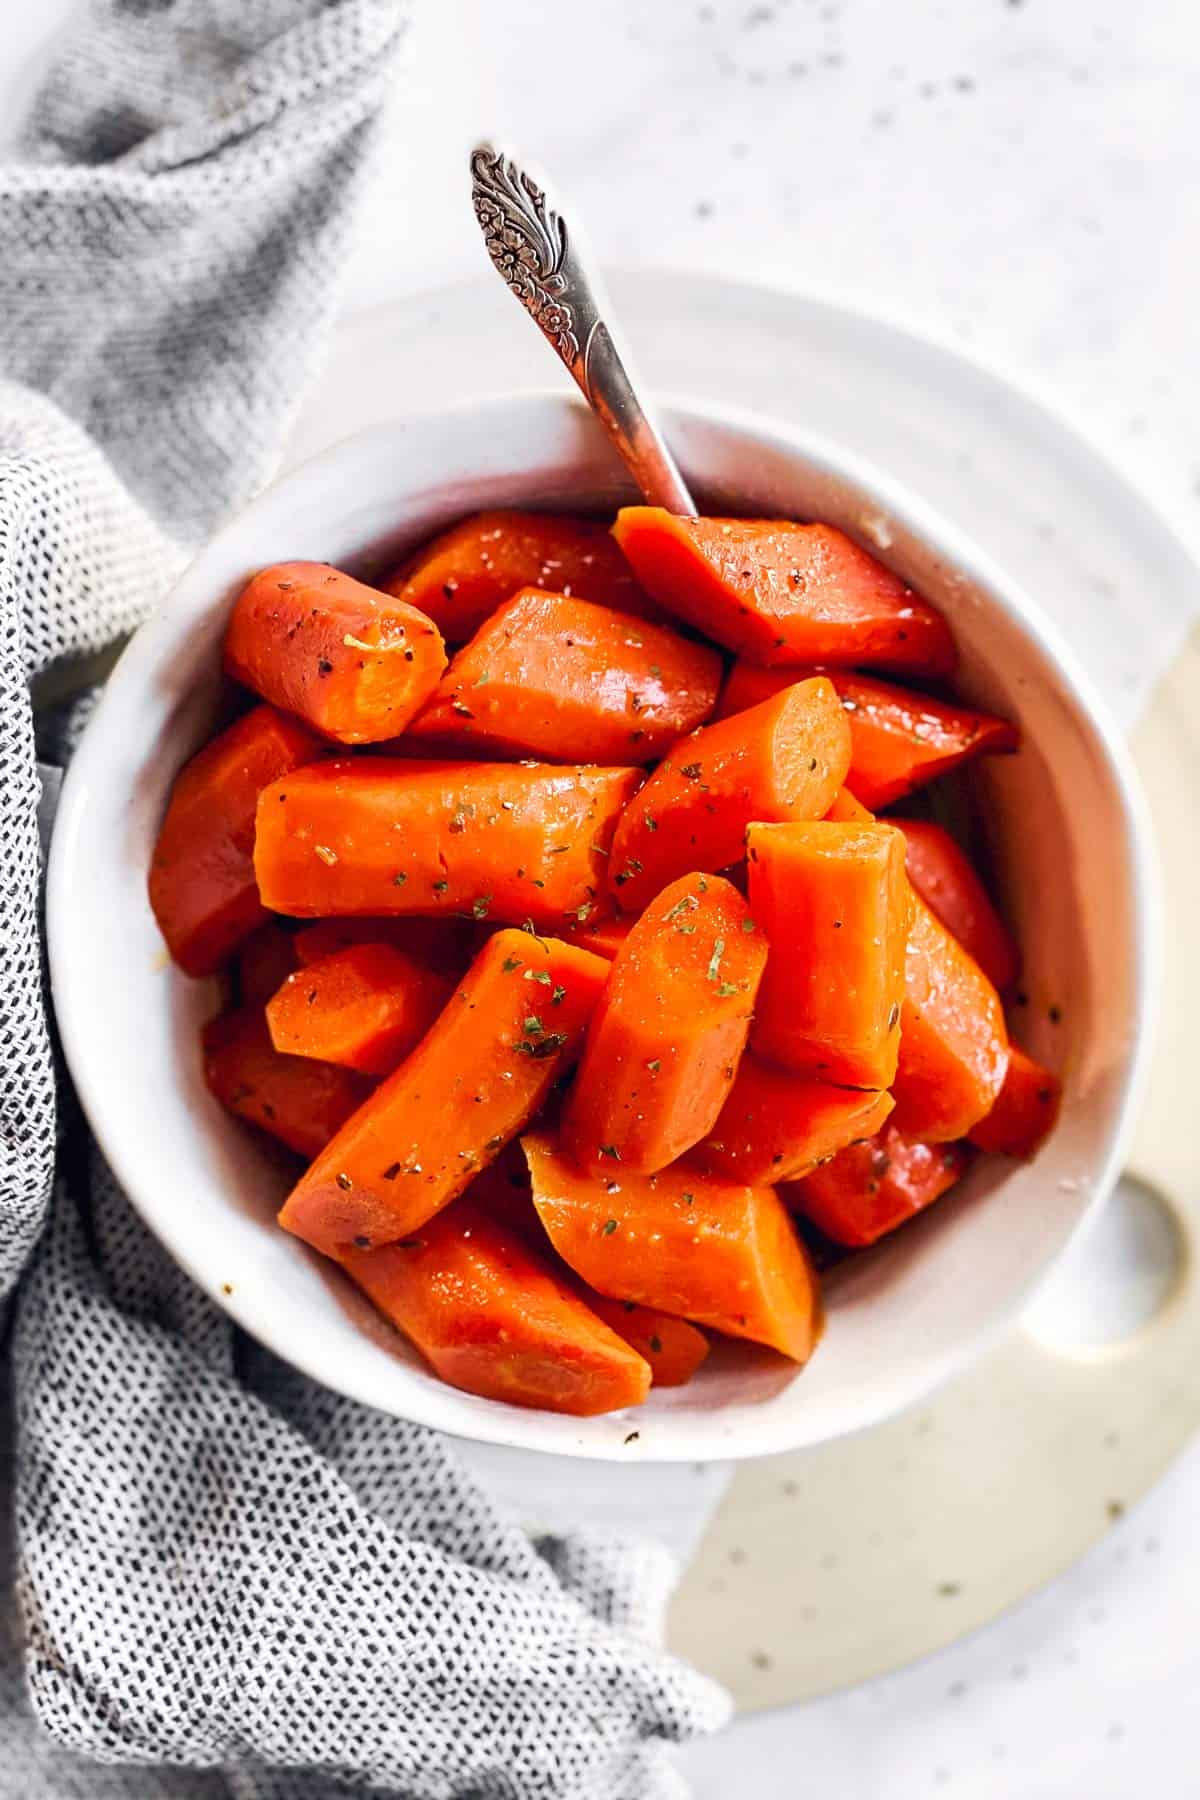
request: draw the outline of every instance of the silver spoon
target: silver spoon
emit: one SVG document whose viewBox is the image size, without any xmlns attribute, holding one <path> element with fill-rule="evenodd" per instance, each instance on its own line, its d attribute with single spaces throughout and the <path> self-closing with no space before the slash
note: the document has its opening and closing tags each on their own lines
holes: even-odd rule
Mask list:
<svg viewBox="0 0 1200 1800">
<path fill-rule="evenodd" d="M 618 349 L 610 302 L 577 225 L 568 226 L 558 203 L 510 152 L 483 141 L 470 154 L 473 206 L 494 266 L 557 353 L 609 435 L 646 500 L 675 514 L 694 515 L 698 511 L 650 408 L 636 391 L 627 353 Z"/>
</svg>

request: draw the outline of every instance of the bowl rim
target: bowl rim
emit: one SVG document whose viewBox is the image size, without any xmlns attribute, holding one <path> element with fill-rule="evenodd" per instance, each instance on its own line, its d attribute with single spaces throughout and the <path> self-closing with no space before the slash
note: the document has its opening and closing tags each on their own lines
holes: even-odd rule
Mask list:
<svg viewBox="0 0 1200 1800">
<path fill-rule="evenodd" d="M 1060 1243 L 1020 1289 L 1006 1296 L 972 1331 L 900 1386 L 883 1386 L 836 1429 L 807 1436 L 801 1410 L 788 1418 L 743 1414 L 736 1431 L 721 1425 L 722 1409 L 687 1416 L 674 1441 L 630 1454 L 619 1436 L 549 1442 L 536 1425 L 548 1416 L 556 1427 L 577 1422 L 493 1403 L 482 1421 L 444 1416 L 463 1395 L 433 1383 L 409 1397 L 393 1415 L 472 1440 L 595 1460 L 635 1462 L 747 1459 L 817 1444 L 878 1423 L 922 1399 L 985 1351 L 1022 1312 L 1072 1244 L 1094 1221 L 1124 1162 L 1148 1068 L 1157 1010 L 1161 957 L 1161 892 L 1149 810 L 1120 727 L 1057 627 L 1017 581 L 921 495 L 828 435 L 750 409 L 706 403 L 702 397 L 667 393 L 657 397 L 665 422 L 738 431 L 854 485 L 986 593 L 989 600 L 1053 667 L 1099 753 L 1129 846 L 1126 868 L 1133 953 L 1130 1008 L 1132 1026 L 1106 1149 L 1089 1177 L 1088 1200 Z M 382 1403 L 306 1353 L 307 1335 L 294 1339 L 238 1296 L 228 1296 L 172 1237 L 162 1209 L 144 1207 L 137 1197 L 142 1184 L 124 1144 L 108 1138 L 87 1007 L 67 977 L 78 926 L 73 866 L 75 847 L 89 799 L 89 773 L 128 692 L 139 692 L 157 667 L 181 612 L 176 597 L 185 595 L 184 617 L 203 602 L 188 593 L 223 543 L 275 509 L 280 491 L 337 467 L 349 452 L 458 420 L 484 425 L 494 415 L 510 428 L 523 411 L 531 416 L 591 418 L 584 401 L 550 387 L 524 389 L 398 416 L 346 435 L 287 468 L 211 534 L 177 574 L 164 598 L 129 641 L 114 668 L 65 774 L 47 864 L 46 907 L 49 970 L 58 1029 L 68 1067 L 90 1128 L 134 1209 L 187 1275 L 243 1329 L 302 1373 L 367 1405 Z"/>
</svg>

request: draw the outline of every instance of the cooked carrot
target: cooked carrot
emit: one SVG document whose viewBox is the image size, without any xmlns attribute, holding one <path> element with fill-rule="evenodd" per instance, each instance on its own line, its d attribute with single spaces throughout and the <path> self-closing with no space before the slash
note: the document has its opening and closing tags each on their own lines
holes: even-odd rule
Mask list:
<svg viewBox="0 0 1200 1800">
<path fill-rule="evenodd" d="M 413 917 L 333 917 L 303 927 L 292 936 L 298 964 L 302 968 L 356 944 L 385 944 L 439 972 L 454 975 L 462 972 L 477 947 L 474 943 L 475 924 L 472 920 Z"/>
<path fill-rule="evenodd" d="M 656 507 L 632 506 L 619 511 L 613 533 L 642 584 L 663 605 L 732 650 L 760 664 L 775 666 L 820 663 L 841 667 L 860 664 L 944 675 L 955 667 L 954 643 L 944 619 L 896 576 L 834 526 L 777 521 L 676 517 Z"/>
<path fill-rule="evenodd" d="M 1056 1124 L 1061 1106 L 1062 1086 L 1060 1078 L 1038 1063 L 1019 1047 L 1011 1045 L 1008 1068 L 1000 1091 L 990 1110 L 970 1128 L 968 1135 L 971 1142 L 981 1149 L 1026 1159 L 1034 1156 Z"/>
<path fill-rule="evenodd" d="M 264 1006 L 299 964 L 295 935 L 285 929 L 276 920 L 268 919 L 240 945 L 237 961 L 237 991 L 240 1004 Z"/>
<path fill-rule="evenodd" d="M 969 1157 L 960 1144 L 931 1145 L 908 1138 L 890 1123 L 870 1141 L 851 1145 L 801 1180 L 783 1187 L 781 1195 L 835 1242 L 856 1248 L 868 1245 L 931 1204 L 955 1183 L 966 1167 Z"/>
<path fill-rule="evenodd" d="M 772 949 L 755 1020 L 754 1044 L 760 1054 L 800 1074 L 835 1083 L 875 1089 L 888 1088 L 896 1068 L 909 915 L 909 887 L 904 874 L 904 838 L 888 824 L 820 822 L 752 825 L 748 831 L 750 904 Z"/>
<path fill-rule="evenodd" d="M 652 1387 L 675 1387 L 686 1385 L 709 1354 L 710 1344 L 703 1332 L 685 1320 L 632 1301 L 612 1299 L 587 1289 L 583 1295 L 590 1309 L 644 1358 L 652 1369 Z"/>
<path fill-rule="evenodd" d="M 431 696 L 446 665 L 445 649 L 436 626 L 418 610 L 323 563 L 278 563 L 254 576 L 235 601 L 226 632 L 224 655 L 228 673 L 276 705 L 298 715 L 326 737 L 348 744 L 369 743 L 397 735 Z"/>
<path fill-rule="evenodd" d="M 657 759 L 675 739 L 699 725 L 713 709 L 723 671 L 718 653 L 671 630 L 587 601 L 525 587 L 489 617 L 454 658 L 431 700 L 409 727 L 409 736 L 477 754 L 500 751 L 581 763 L 638 764 Z"/>
<path fill-rule="evenodd" d="M 490 938 L 444 1010 L 419 1045 L 347 1123 L 298 1183 L 279 1214 L 283 1226 L 332 1256 L 351 1246 L 374 1247 L 411 1234 L 457 1196 L 538 1110 L 553 1084 L 578 1053 L 584 1027 L 610 969 L 606 961 L 568 944 L 506 929 Z"/>
<path fill-rule="evenodd" d="M 298 723 L 266 705 L 254 708 L 213 739 L 187 763 L 176 778 L 154 850 L 147 882 L 150 903 L 173 960 L 192 977 L 214 974 L 240 943 L 268 917 L 257 888 L 254 869 L 255 811 L 260 791 L 299 765 L 323 754 L 319 739 Z"/>
<path fill-rule="evenodd" d="M 1019 747 L 1019 732 L 1006 720 L 855 672 L 831 669 L 824 671 L 837 690 L 849 719 L 851 738 L 850 762 L 845 784 L 863 805 L 875 809 L 884 807 L 976 755 L 1013 752 Z M 739 662 L 728 675 L 715 713 L 718 719 L 735 715 L 779 690 L 785 674 Z"/>
<path fill-rule="evenodd" d="M 549 1244 L 533 1203 L 528 1167 L 518 1140 L 514 1139 L 474 1178 L 463 1197 L 468 1203 L 523 1239 L 537 1254 L 549 1253 Z"/>
<path fill-rule="evenodd" d="M 749 1053 L 743 1057 L 736 1078 L 711 1133 L 694 1148 L 690 1160 L 716 1176 L 753 1184 L 767 1184 L 794 1179 L 857 1139 L 873 1136 L 893 1109 L 889 1093 L 833 1086 L 776 1067 Z"/>
<path fill-rule="evenodd" d="M 719 1182 L 682 1166 L 643 1176 L 619 1168 L 607 1177 L 583 1175 L 554 1140 L 542 1134 L 530 1134 L 521 1139 L 533 1180 L 534 1201 L 553 1246 L 568 1264 L 597 1292 L 659 1309 L 731 1335 L 767 1344 L 798 1362 L 808 1359 L 820 1334 L 821 1313 L 818 1281 L 775 1189 Z"/>
<path fill-rule="evenodd" d="M 1003 993 L 1015 983 L 1020 967 L 1019 951 L 1013 937 L 1001 919 L 972 863 L 950 834 L 932 821 L 896 818 L 892 821 L 904 834 L 907 843 L 906 866 L 910 881 L 938 918 L 975 959 L 996 988 Z"/>
<path fill-rule="evenodd" d="M 847 822 L 868 823 L 874 821 L 875 815 L 859 802 L 844 785 L 839 791 L 824 816 L 828 820 L 838 822 Z"/>
<path fill-rule="evenodd" d="M 268 1132 L 309 1161 L 317 1156 L 369 1094 L 372 1082 L 348 1069 L 278 1053 L 272 1044 L 261 1007 L 249 1006 L 218 1015 L 203 1028 L 202 1039 L 205 1080 L 217 1100 L 240 1118 Z"/>
<path fill-rule="evenodd" d="M 746 831 L 751 822 L 818 819 L 826 812 L 845 776 L 849 760 L 849 730 L 834 688 L 822 677 L 794 684 L 749 711 L 699 730 L 675 744 L 622 815 L 613 841 L 608 878 L 620 906 L 638 912 L 669 882 L 692 870 L 718 871 L 744 858 Z"/>
<path fill-rule="evenodd" d="M 291 974 L 265 1008 L 273 1045 L 282 1052 L 335 1063 L 374 1075 L 388 1074 L 416 1046 L 449 998 L 451 981 L 386 943 L 351 945 Z"/>
<path fill-rule="evenodd" d="M 432 617 L 446 639 L 456 644 L 468 640 L 495 608 L 526 586 L 574 596 L 642 617 L 660 619 L 663 614 L 641 587 L 605 524 L 566 515 L 513 511 L 475 513 L 422 547 L 386 584 L 387 590 Z"/>
<path fill-rule="evenodd" d="M 413 1343 L 443 1380 L 470 1393 L 516 1405 L 583 1416 L 621 1409 L 644 1401 L 650 1384 L 651 1366 L 614 1332 L 515 1235 L 466 1202 L 459 1202 L 428 1222 L 417 1235 L 372 1250 L 348 1249 L 340 1258 L 343 1268 L 381 1310 Z"/>
<path fill-rule="evenodd" d="M 1000 998 L 978 965 L 918 896 L 914 894 L 906 958 L 899 1061 L 892 1087 L 896 1103 L 892 1124 L 907 1135 L 941 1143 L 961 1138 L 992 1108 L 1003 1084 L 1010 1054 Z"/>
<path fill-rule="evenodd" d="M 751 920 L 744 900 L 726 880 L 693 874 L 667 887 L 643 913 L 613 960 L 607 984 L 590 1022 L 579 1071 L 563 1116 L 563 1140 L 582 1168 L 651 1171 L 663 1168 L 707 1134 L 717 1118 L 742 1054 L 767 953 L 767 941 Z"/>
<path fill-rule="evenodd" d="M 265 905 L 294 916 L 439 914 L 564 929 L 606 912 L 604 867 L 617 817 L 642 779 L 638 770 L 570 766 L 399 762 L 365 757 L 320 765 L 317 779 L 301 775 L 279 783 L 264 794 L 258 808 L 255 866 Z"/>
<path fill-rule="evenodd" d="M 567 935 L 570 941 L 577 942 L 582 946 L 611 961 L 623 945 L 635 922 L 632 917 L 619 915 L 614 917 L 590 919 L 572 929 Z"/>
</svg>

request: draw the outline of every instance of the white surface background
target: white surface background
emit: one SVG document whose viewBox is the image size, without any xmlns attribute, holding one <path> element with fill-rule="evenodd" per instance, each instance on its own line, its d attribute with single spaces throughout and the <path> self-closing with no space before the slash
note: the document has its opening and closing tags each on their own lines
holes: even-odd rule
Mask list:
<svg viewBox="0 0 1200 1800">
<path fill-rule="evenodd" d="M 482 250 L 463 220 L 466 146 L 484 130 L 505 135 L 545 163 L 584 214 L 602 259 L 695 267 L 833 294 L 884 310 L 1036 380 L 1176 511 L 1200 518 L 1200 217 L 1200 12 L 1187 0 L 880 0 L 506 0 L 416 0 L 411 63 L 344 296 L 350 310 L 480 269 Z M 1200 1792 L 1189 1718 L 1200 1677 L 1194 1622 L 1200 1611 L 1200 1450 L 1191 1450 L 1160 1488 L 1067 1578 L 972 1640 L 907 1672 L 802 1709 L 760 1717 L 686 1759 L 700 1800 L 751 1792 L 760 1800 L 824 1791 L 841 1800 L 899 1800 L 942 1791 L 981 1800 L 1128 1800 L 1144 1791 L 1169 1800 Z M 37 10 L 7 0 L 0 39 L 0 132 L 11 124 L 55 32 L 69 28 L 72 0 L 44 0 Z"/>
</svg>

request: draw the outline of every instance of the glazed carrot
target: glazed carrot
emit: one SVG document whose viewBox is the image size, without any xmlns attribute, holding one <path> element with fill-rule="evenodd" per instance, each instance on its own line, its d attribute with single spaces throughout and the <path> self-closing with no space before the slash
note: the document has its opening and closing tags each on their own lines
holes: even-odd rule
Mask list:
<svg viewBox="0 0 1200 1800">
<path fill-rule="evenodd" d="M 966 1167 L 969 1157 L 960 1144 L 932 1145 L 910 1139 L 890 1124 L 869 1141 L 852 1145 L 801 1180 L 784 1186 L 781 1195 L 835 1242 L 852 1247 L 866 1246 L 930 1205 L 955 1183 Z"/>
<path fill-rule="evenodd" d="M 1020 742 L 1016 729 L 1005 720 L 855 672 L 831 669 L 824 671 L 837 690 L 850 723 L 851 747 L 846 786 L 867 808 L 882 808 L 978 754 L 1015 752 Z M 717 719 L 730 716 L 756 705 L 782 685 L 784 674 L 739 661 L 727 677 L 716 711 Z"/>
<path fill-rule="evenodd" d="M 205 1026 L 202 1036 L 205 1081 L 217 1100 L 240 1118 L 265 1130 L 309 1161 L 318 1154 L 365 1099 L 372 1085 L 367 1079 L 344 1068 L 281 1054 L 273 1048 L 261 1007 L 251 1006 L 218 1015 Z"/>
<path fill-rule="evenodd" d="M 634 506 L 620 510 L 612 531 L 642 585 L 666 607 L 735 652 L 763 665 L 778 666 L 819 663 L 840 667 L 866 665 L 944 675 L 956 665 L 953 641 L 944 619 L 891 572 L 834 526 L 780 521 L 676 517 L 656 507 Z"/>
<path fill-rule="evenodd" d="M 628 614 L 570 597 L 525 587 L 489 617 L 453 659 L 433 697 L 411 725 L 407 735 L 476 754 L 499 751 L 577 762 L 638 764 L 657 759 L 674 740 L 703 722 L 714 706 L 723 671 L 717 652 L 684 638 L 670 628 L 632 619 Z"/>
<path fill-rule="evenodd" d="M 941 1143 L 961 1138 L 992 1108 L 1004 1082 L 1010 1054 L 1000 998 L 976 962 L 915 893 L 906 956 L 899 1060 L 892 1088 L 896 1103 L 892 1124 L 907 1135 Z"/>
<path fill-rule="evenodd" d="M 642 914 L 612 962 L 608 981 L 589 1025 L 579 1071 L 563 1115 L 563 1140 L 582 1168 L 652 1172 L 666 1166 L 708 1133 L 718 1116 L 742 1054 L 767 953 L 766 939 L 754 926 L 742 897 L 722 878 L 692 874 L 666 888 Z"/>
<path fill-rule="evenodd" d="M 415 1232 L 456 1196 L 540 1108 L 554 1082 L 574 1058 L 610 965 L 568 944 L 505 929 L 489 939 L 444 1010 L 419 1045 L 347 1123 L 293 1189 L 279 1216 L 284 1227 L 334 1257 L 349 1246 L 376 1247 Z"/>
<path fill-rule="evenodd" d="M 756 706 L 778 694 L 800 678 L 792 668 L 770 668 L 739 658 L 729 667 L 713 715 L 714 721 L 730 717 Z"/>
<path fill-rule="evenodd" d="M 982 1149 L 1025 1159 L 1034 1156 L 1056 1124 L 1061 1106 L 1062 1085 L 1059 1077 L 1038 1063 L 1019 1047 L 1011 1045 L 1008 1068 L 1000 1092 L 990 1110 L 969 1129 L 970 1142 Z"/>
<path fill-rule="evenodd" d="M 947 831 L 931 821 L 895 818 L 893 822 L 904 834 L 907 843 L 906 868 L 912 885 L 950 932 L 968 951 L 1001 993 L 1015 984 L 1020 964 L 1018 947 L 996 910 L 980 878 L 965 853 Z"/>
<path fill-rule="evenodd" d="M 674 1387 L 686 1385 L 709 1354 L 709 1341 L 697 1327 L 678 1317 L 626 1300 L 615 1300 L 587 1289 L 584 1296 L 590 1309 L 644 1358 L 652 1370 L 652 1387 Z"/>
<path fill-rule="evenodd" d="M 609 861 L 609 882 L 622 909 L 639 911 L 669 882 L 692 870 L 716 872 L 744 858 L 746 830 L 751 822 L 821 818 L 834 798 L 849 765 L 849 730 L 834 688 L 823 677 L 797 683 L 748 711 L 695 732 L 676 743 L 620 817 Z"/>
<path fill-rule="evenodd" d="M 564 515 L 514 511 L 494 511 L 472 515 L 421 548 L 387 583 L 387 590 L 432 617 L 447 640 L 457 644 L 469 639 L 491 612 L 523 587 L 531 586 L 584 599 L 649 619 L 663 616 L 638 583 L 607 527 L 595 521 Z"/>
<path fill-rule="evenodd" d="M 875 815 L 859 802 L 847 788 L 842 786 L 824 816 L 828 820 L 838 822 L 847 822 L 868 823 L 874 821 Z"/>
<path fill-rule="evenodd" d="M 514 1139 L 473 1180 L 463 1196 L 466 1201 L 511 1232 L 522 1238 L 535 1252 L 543 1255 L 549 1253 L 549 1244 L 533 1203 L 528 1167 L 518 1140 Z"/>
<path fill-rule="evenodd" d="M 281 1052 L 343 1065 L 371 1075 L 386 1075 L 416 1046 L 449 998 L 451 981 L 386 944 L 351 945 L 290 975 L 265 1008 L 272 1044 Z"/>
<path fill-rule="evenodd" d="M 407 917 L 339 917 L 324 919 L 301 928 L 292 937 L 298 965 L 302 968 L 356 944 L 385 944 L 437 971 L 456 975 L 464 969 L 473 952 L 474 921 L 460 919 L 438 919 L 415 916 Z"/>
<path fill-rule="evenodd" d="M 150 903 L 173 960 L 192 977 L 214 974 L 247 935 L 268 918 L 256 884 L 254 867 L 255 811 L 260 791 L 285 774 L 323 753 L 319 740 L 297 722 L 267 706 L 258 706 L 213 739 L 185 765 L 175 780 L 147 877 Z"/>
<path fill-rule="evenodd" d="M 299 965 L 295 936 L 273 919 L 268 920 L 244 940 L 238 952 L 237 965 L 237 991 L 240 1004 L 264 1006 L 286 979 Z"/>
<path fill-rule="evenodd" d="M 879 1089 L 889 1086 L 896 1068 L 900 1014 L 905 991 L 905 947 L 909 918 L 909 889 L 904 872 L 904 838 L 888 824 L 820 821 L 811 823 L 751 825 L 748 834 L 750 905 L 772 948 L 755 1021 L 754 1044 L 760 1054 L 800 1074 L 840 1084 Z"/>
<path fill-rule="evenodd" d="M 764 1343 L 801 1363 L 811 1354 L 821 1330 L 821 1310 L 817 1278 L 775 1189 L 722 1183 L 681 1166 L 642 1176 L 620 1169 L 605 1177 L 583 1175 L 551 1137 L 532 1133 L 521 1139 L 533 1180 L 534 1201 L 552 1243 L 563 1259 L 596 1291 L 675 1314 L 733 1336 Z"/>
<path fill-rule="evenodd" d="M 611 961 L 625 942 L 635 922 L 632 917 L 619 915 L 615 917 L 590 919 L 572 929 L 567 935 L 568 939 Z"/>
<path fill-rule="evenodd" d="M 583 1416 L 621 1409 L 644 1401 L 650 1384 L 650 1365 L 607 1325 L 516 1236 L 466 1202 L 459 1202 L 428 1222 L 418 1234 L 373 1250 L 347 1250 L 341 1257 L 342 1266 L 385 1316 L 411 1340 L 443 1380 L 469 1393 L 517 1405 Z"/>
<path fill-rule="evenodd" d="M 441 636 L 431 621 L 414 608 L 323 563 L 292 562 L 275 565 L 255 575 L 236 599 L 225 634 L 225 667 L 232 676 L 278 706 L 301 717 L 324 736 L 348 744 L 371 743 L 397 734 L 427 701 L 447 664 Z"/>
<path fill-rule="evenodd" d="M 837 1153 L 854 1140 L 874 1135 L 893 1109 L 890 1094 L 846 1088 L 792 1074 L 747 1053 L 743 1058 L 736 1078 L 711 1133 L 695 1147 L 689 1160 L 718 1177 L 753 1184 L 766 1184 L 793 1179 Z"/>
<path fill-rule="evenodd" d="M 605 912 L 604 867 L 617 817 L 642 779 L 637 770 L 543 765 L 417 763 L 366 757 L 323 764 L 316 779 L 300 774 L 265 792 L 258 807 L 255 865 L 265 905 L 294 916 L 427 914 L 563 928 Z"/>
</svg>

